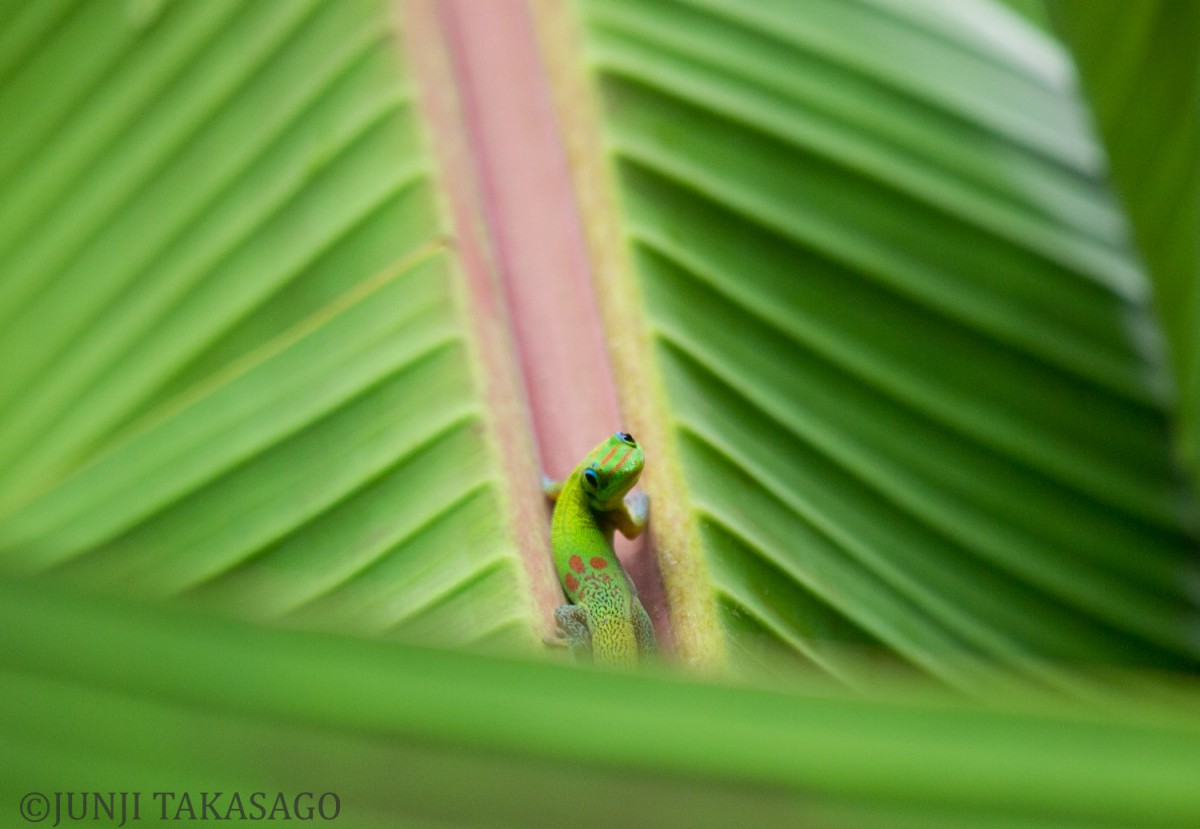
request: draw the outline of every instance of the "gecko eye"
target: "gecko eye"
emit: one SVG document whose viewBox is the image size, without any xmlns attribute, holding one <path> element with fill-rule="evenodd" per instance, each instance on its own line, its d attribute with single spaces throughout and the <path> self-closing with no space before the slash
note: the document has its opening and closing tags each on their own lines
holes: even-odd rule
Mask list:
<svg viewBox="0 0 1200 829">
<path fill-rule="evenodd" d="M 631 434 L 624 432 L 617 432 L 617 436 L 620 440 L 628 445 L 633 446 L 637 446 L 636 442 Z"/>
<path fill-rule="evenodd" d="M 590 468 L 585 469 L 583 474 L 585 481 L 591 488 L 596 489 L 598 486 L 598 476 L 594 469 Z"/>
</svg>

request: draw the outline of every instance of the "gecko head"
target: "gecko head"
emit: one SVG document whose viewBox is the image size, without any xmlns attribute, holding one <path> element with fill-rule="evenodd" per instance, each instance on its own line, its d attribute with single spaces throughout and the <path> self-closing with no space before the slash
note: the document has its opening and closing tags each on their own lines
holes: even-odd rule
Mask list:
<svg viewBox="0 0 1200 829">
<path fill-rule="evenodd" d="M 585 460 L 581 474 L 581 481 L 584 489 L 592 500 L 598 502 L 610 502 L 623 498 L 637 482 L 644 464 L 644 452 L 632 436 L 625 432 L 617 432 L 610 436 L 591 451 Z"/>
</svg>

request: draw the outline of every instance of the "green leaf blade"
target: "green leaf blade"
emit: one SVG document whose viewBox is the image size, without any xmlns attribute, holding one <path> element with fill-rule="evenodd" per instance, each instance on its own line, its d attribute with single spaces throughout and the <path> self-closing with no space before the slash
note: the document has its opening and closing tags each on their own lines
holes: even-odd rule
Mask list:
<svg viewBox="0 0 1200 829">
<path fill-rule="evenodd" d="M 5 369 L 0 387 L 0 560 L 6 570 L 32 573 L 106 593 L 178 602 L 246 621 L 463 646 L 529 648 L 533 640 L 533 610 L 501 475 L 462 279 L 439 202 L 440 185 L 408 74 L 397 54 L 396 23 L 386 2 L 174 5 L 128 31 L 128 55 L 113 75 L 101 76 L 102 54 L 77 63 L 69 83 L 94 90 L 89 105 L 64 115 L 73 127 L 40 148 L 30 145 L 10 207 L 26 199 L 31 212 L 0 243 L 0 263 L 13 275 L 0 294 Z M 90 15 L 126 13 L 123 4 L 83 4 L 68 13 L 67 28 Z M 20 84 L 0 88 L 0 107 L 19 105 Z"/>
<path fill-rule="evenodd" d="M 1096 169 L 1098 155 L 1070 86 L 1045 69 L 1066 64 L 1052 44 L 1015 24 L 1002 45 L 956 19 L 885 3 L 873 17 L 857 4 L 798 16 L 767 4 L 751 8 L 716 2 L 646 5 L 582 3 L 584 33 L 601 95 L 623 223 L 679 442 L 685 479 L 700 528 L 713 524 L 705 549 L 726 614 L 748 614 L 786 649 L 813 660 L 821 624 L 857 643 L 890 651 L 958 685 L 982 681 L 949 655 L 968 652 L 1058 686 L 1065 679 L 1055 661 L 1193 666 L 1196 605 L 1186 586 L 1195 548 L 1171 455 L 1166 409 L 1170 387 L 1156 350 L 1133 333 L 1152 330 L 1147 287 Z M 812 622 L 770 598 L 762 567 L 791 582 L 780 594 L 816 604 Z M 869 90 L 876 108 L 857 112 L 850 103 L 861 90 Z M 988 150 L 932 153 L 959 144 Z M 982 57 L 976 39 L 995 48 Z"/>
</svg>

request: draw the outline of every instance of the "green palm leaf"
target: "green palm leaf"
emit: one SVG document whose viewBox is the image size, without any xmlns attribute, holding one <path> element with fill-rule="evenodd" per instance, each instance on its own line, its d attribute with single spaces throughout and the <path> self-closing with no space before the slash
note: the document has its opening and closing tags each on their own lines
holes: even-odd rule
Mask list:
<svg viewBox="0 0 1200 829">
<path fill-rule="evenodd" d="M 39 51 L 12 81 L 3 103 L 17 109 L 22 79 L 58 68 L 90 103 L 67 113 L 49 139 L 32 124 L 4 147 L 21 169 L 4 193 L 7 236 L 1 410 L 4 516 L 0 533 L 10 568 L 40 571 L 125 594 L 184 598 L 237 615 L 381 634 L 404 631 L 460 643 L 532 632 L 519 560 L 507 534 L 453 261 L 445 247 L 428 158 L 384 7 L 371 3 L 172 4 L 138 26 L 123 3 L 81 5 L 50 38 L 57 44 L 79 25 L 94 33 L 90 50 L 124 50 L 114 73 L 88 75 L 72 57 Z"/>
<path fill-rule="evenodd" d="M 995 4 L 583 0 L 532 6 L 565 134 L 622 398 L 651 459 L 647 481 L 678 657 L 714 668 L 800 667 L 815 675 L 768 690 L 669 676 L 594 673 L 533 659 L 546 616 L 538 579 L 549 568 L 524 411 L 495 390 L 516 373 L 503 318 L 473 296 L 462 214 L 425 100 L 462 93 L 422 70 L 398 30 L 421 2 L 9 2 L 0 4 L 0 493 L 0 740 L 17 760 L 0 770 L 5 809 L 33 790 L 338 791 L 348 825 L 800 824 L 868 826 L 1189 825 L 1200 812 L 1193 785 L 1200 752 L 1193 691 L 1126 668 L 1196 671 L 1195 496 L 1175 462 L 1195 473 L 1194 209 L 1160 229 L 1178 193 L 1162 184 L 1194 161 L 1193 120 L 1168 130 L 1175 103 L 1196 104 L 1182 69 L 1145 107 L 1171 139 L 1156 177 L 1137 176 L 1158 132 L 1123 133 L 1131 92 L 1170 71 L 1151 58 L 1164 43 L 1196 60 L 1178 10 L 1133 11 L 1121 62 L 1101 61 L 1120 26 L 1085 24 L 1081 8 L 1061 8 L 1125 201 L 1115 202 L 1066 51 Z M 1045 686 L 1075 695 L 1069 702 L 1032 695 Z"/>
<path fill-rule="evenodd" d="M 1168 346 L 1176 382 L 1180 455 L 1194 477 L 1200 465 L 1200 380 L 1197 329 L 1200 252 L 1195 231 L 1200 215 L 1197 193 L 1200 186 L 1200 93 L 1197 88 L 1197 59 L 1200 34 L 1200 10 L 1189 4 L 1136 3 L 1132 4 L 1105 3 L 1089 10 L 1078 4 L 1060 3 L 1052 7 L 1073 52 L 1111 161 L 1113 175 L 1156 292 L 1158 314 Z"/>
<path fill-rule="evenodd" d="M 1110 199 L 1060 51 L 1028 30 L 986 52 L 966 27 L 896 4 L 812 3 L 802 15 L 788 3 L 713 3 L 585 3 L 585 35 L 602 103 L 633 282 L 644 295 L 653 358 L 665 386 L 682 473 L 727 627 L 783 645 L 831 670 L 841 670 L 811 642 L 831 639 L 887 648 L 950 681 L 967 682 L 948 655 L 967 652 L 1051 680 L 1044 658 L 1185 665 L 1196 659 L 1189 628 L 1196 611 L 1182 579 L 1194 560 L 1190 499 L 1171 463 L 1167 370 L 1144 336 L 1153 332 L 1146 282 Z M 981 4 L 971 11 L 985 19 L 1000 12 Z"/>
<path fill-rule="evenodd" d="M 867 701 L 810 689 L 802 694 L 742 688 L 647 674 L 633 676 L 366 641 L 261 629 L 57 593 L 42 586 L 0 586 L 0 615 L 6 634 L 0 645 L 3 735 L 24 763 L 6 769 L 0 791 L 9 809 L 27 792 L 59 789 L 144 790 L 146 822 L 162 814 L 149 792 L 253 791 L 334 792 L 342 799 L 341 823 L 357 826 L 558 826 L 566 813 L 579 826 L 611 826 L 613 821 L 668 826 L 1187 826 L 1200 808 L 1193 780 L 1200 749 L 1194 702 L 1107 710 L 1029 701 L 970 707 L 929 690 Z"/>
</svg>

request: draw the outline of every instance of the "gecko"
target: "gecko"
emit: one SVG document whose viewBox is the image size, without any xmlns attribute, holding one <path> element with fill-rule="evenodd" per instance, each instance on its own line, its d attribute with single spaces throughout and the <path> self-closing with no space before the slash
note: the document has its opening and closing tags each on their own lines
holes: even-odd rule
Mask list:
<svg viewBox="0 0 1200 829">
<path fill-rule="evenodd" d="M 616 529 L 632 540 L 647 526 L 648 498 L 640 492 L 625 499 L 638 480 L 644 466 L 644 453 L 631 434 L 618 431 L 596 446 L 562 483 L 543 478 L 545 493 L 554 503 L 551 528 L 551 541 L 557 572 L 570 604 L 559 606 L 554 613 L 562 638 L 547 639 L 547 643 L 568 648 L 578 659 L 590 655 L 597 664 L 633 666 L 651 657 L 657 651 L 652 623 L 637 594 L 636 588 L 615 555 L 612 542 Z"/>
</svg>

